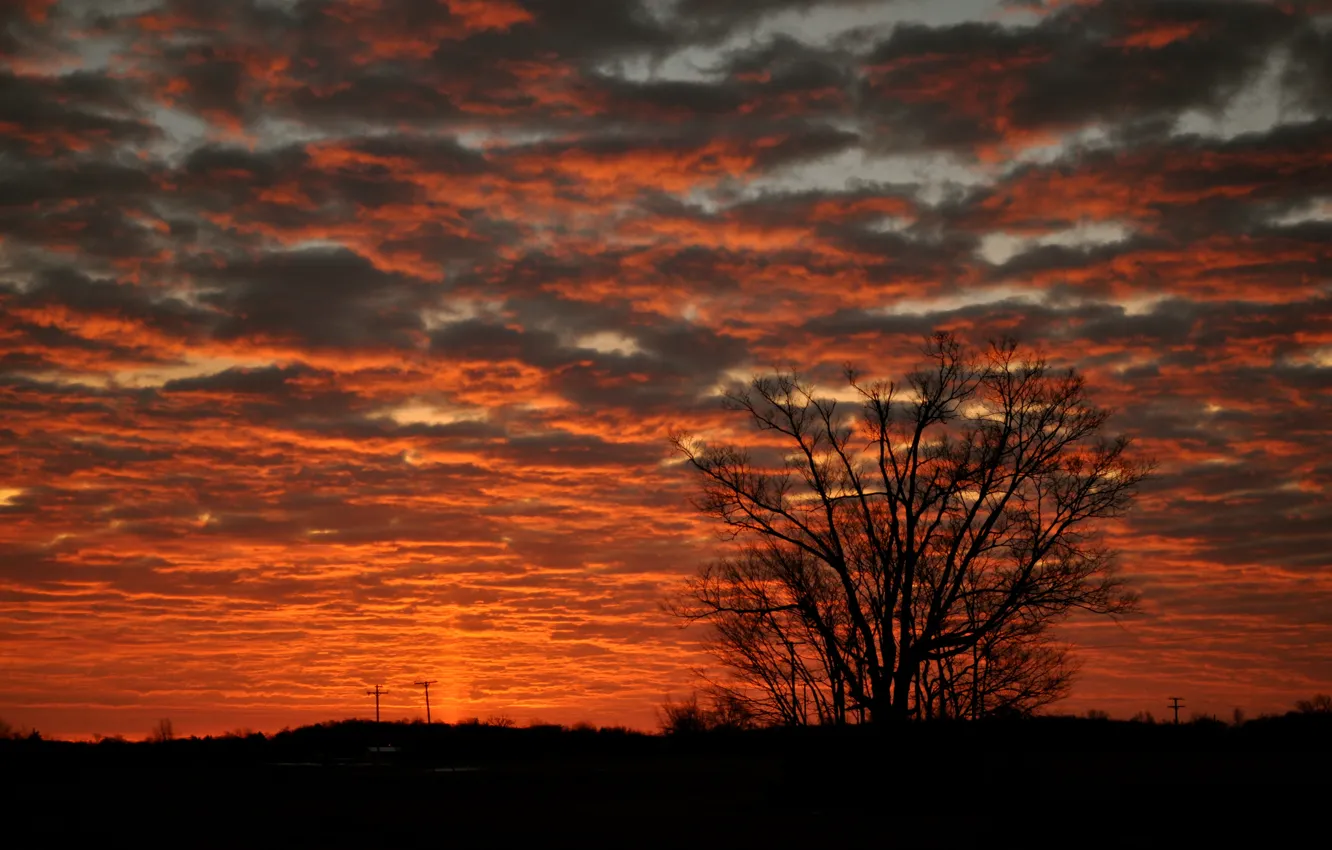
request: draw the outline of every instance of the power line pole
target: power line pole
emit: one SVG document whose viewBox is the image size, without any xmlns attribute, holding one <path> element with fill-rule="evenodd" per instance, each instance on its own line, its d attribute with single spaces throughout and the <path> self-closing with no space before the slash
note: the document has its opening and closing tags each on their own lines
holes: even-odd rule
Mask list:
<svg viewBox="0 0 1332 850">
<path fill-rule="evenodd" d="M 1174 715 L 1174 724 L 1179 725 L 1179 708 L 1184 707 L 1181 702 L 1181 698 L 1177 697 L 1169 697 L 1171 704 L 1169 707 L 1173 709 Z"/>
<path fill-rule="evenodd" d="M 380 696 L 387 693 L 387 691 L 382 690 L 380 685 L 376 684 L 373 690 L 367 690 L 366 695 L 374 695 L 375 699 L 376 717 L 376 723 L 380 723 Z"/>
<path fill-rule="evenodd" d="M 425 680 L 413 683 L 417 686 L 420 686 L 424 688 L 427 714 L 427 724 L 431 724 L 431 715 L 429 695 L 429 686 L 436 683 L 437 680 Z"/>
</svg>

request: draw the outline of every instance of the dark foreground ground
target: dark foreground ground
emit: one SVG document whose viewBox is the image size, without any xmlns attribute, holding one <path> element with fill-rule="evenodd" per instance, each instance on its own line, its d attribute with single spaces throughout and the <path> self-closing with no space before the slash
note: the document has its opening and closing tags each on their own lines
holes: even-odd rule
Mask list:
<svg viewBox="0 0 1332 850">
<path fill-rule="evenodd" d="M 929 731 L 887 741 L 867 735 L 740 735 L 671 740 L 647 736 L 522 738 L 528 730 L 505 730 L 467 738 L 440 730 L 398 732 L 417 746 L 401 748 L 394 764 L 374 764 L 351 744 L 359 733 L 345 726 L 340 740 L 175 742 L 153 745 L 60 745 L 0 748 L 7 828 L 0 841 L 7 846 L 374 847 L 1138 847 L 1325 846 L 1332 807 L 1327 730 L 1247 738 L 1219 732 L 1091 730 L 1021 729 L 991 733 Z"/>
</svg>

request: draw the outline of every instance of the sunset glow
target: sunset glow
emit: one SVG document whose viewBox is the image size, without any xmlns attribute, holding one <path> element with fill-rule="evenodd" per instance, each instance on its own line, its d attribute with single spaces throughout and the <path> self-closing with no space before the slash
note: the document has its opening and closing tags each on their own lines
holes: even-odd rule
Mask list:
<svg viewBox="0 0 1332 850">
<path fill-rule="evenodd" d="M 1159 466 L 1130 517 L 1106 529 L 1142 607 L 1120 624 L 1073 619 L 1060 628 L 1084 666 L 1064 711 L 1165 712 L 1167 695 L 1186 695 L 1191 712 L 1277 711 L 1332 685 L 1332 62 L 1328 3 L 956 0 L 927 2 L 640 0 L 29 0 L 0 8 L 0 719 L 57 736 L 144 735 L 164 716 L 185 736 L 374 715 L 364 689 L 383 683 L 385 719 L 425 716 L 416 680 L 430 678 L 433 715 L 655 726 L 654 707 L 697 686 L 701 632 L 680 628 L 660 606 L 663 594 L 727 544 L 689 504 L 696 484 L 667 444 L 673 430 L 738 441 L 762 441 L 720 398 L 758 372 L 793 366 L 833 392 L 846 362 L 873 378 L 897 378 L 918 362 L 922 336 L 943 327 L 977 343 L 1008 334 L 1087 374 L 1092 396 Z"/>
</svg>

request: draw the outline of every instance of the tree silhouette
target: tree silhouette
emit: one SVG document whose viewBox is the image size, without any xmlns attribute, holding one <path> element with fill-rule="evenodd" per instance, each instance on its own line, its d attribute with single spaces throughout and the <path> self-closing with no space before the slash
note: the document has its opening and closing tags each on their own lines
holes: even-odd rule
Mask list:
<svg viewBox="0 0 1332 850">
<path fill-rule="evenodd" d="M 700 705 L 696 694 L 692 694 L 679 702 L 667 698 L 658 709 L 659 727 L 663 733 L 680 735 L 703 733 L 712 727 L 706 708 Z"/>
<path fill-rule="evenodd" d="M 658 721 L 660 730 L 666 734 L 694 734 L 709 731 L 740 731 L 754 727 L 755 719 L 746 701 L 737 699 L 730 690 L 720 690 L 713 688 L 706 693 L 707 704 L 700 703 L 697 692 L 678 702 L 668 698 L 658 707 Z"/>
<path fill-rule="evenodd" d="M 1126 512 L 1150 464 L 1129 458 L 1129 439 L 1102 436 L 1110 411 L 1089 403 L 1082 375 L 1056 370 L 1007 339 L 975 352 L 944 332 L 925 343 L 926 365 L 901 382 L 862 382 L 849 367 L 845 376 L 860 400 L 859 413 L 818 394 L 795 373 L 758 377 L 745 392 L 728 395 L 729 405 L 782 445 L 786 454 L 703 442 L 683 433 L 672 436 L 674 446 L 698 472 L 703 487 L 695 507 L 720 522 L 739 545 L 732 555 L 706 565 L 669 604 L 675 614 L 713 626 L 710 648 L 732 677 L 724 686 L 766 720 L 800 724 L 947 716 L 976 717 L 1000 711 L 1029 711 L 1064 694 L 1072 671 L 1066 651 L 1052 640 L 1049 626 L 1076 609 L 1113 616 L 1129 611 L 1136 600 L 1115 575 L 1111 553 L 1100 541 L 1097 522 Z"/>
<path fill-rule="evenodd" d="M 173 724 L 169 718 L 161 718 L 149 733 L 148 740 L 155 743 L 165 743 L 174 740 L 175 736 Z"/>
</svg>

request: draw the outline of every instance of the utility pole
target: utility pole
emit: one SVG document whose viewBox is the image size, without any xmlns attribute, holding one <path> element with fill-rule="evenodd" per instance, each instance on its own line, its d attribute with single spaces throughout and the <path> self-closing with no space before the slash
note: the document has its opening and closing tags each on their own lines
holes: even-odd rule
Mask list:
<svg viewBox="0 0 1332 850">
<path fill-rule="evenodd" d="M 413 683 L 417 686 L 424 687 L 427 716 L 427 724 L 431 724 L 431 715 L 429 695 L 429 686 L 436 683 L 437 680 L 425 680 Z"/>
<path fill-rule="evenodd" d="M 366 695 L 374 695 L 375 699 L 376 717 L 376 723 L 380 723 L 380 696 L 387 693 L 387 691 L 382 690 L 380 685 L 376 684 L 373 690 L 367 690 Z"/>
<path fill-rule="evenodd" d="M 1174 724 L 1179 725 L 1179 708 L 1184 707 L 1181 702 L 1181 698 L 1177 697 L 1169 697 L 1171 704 L 1169 707 L 1173 709 L 1174 715 Z"/>
</svg>

